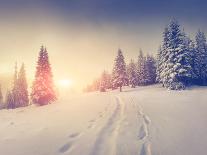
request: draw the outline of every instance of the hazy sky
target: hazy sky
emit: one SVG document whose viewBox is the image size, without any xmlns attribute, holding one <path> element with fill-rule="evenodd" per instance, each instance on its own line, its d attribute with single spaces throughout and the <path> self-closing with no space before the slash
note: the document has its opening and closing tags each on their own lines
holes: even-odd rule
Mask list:
<svg viewBox="0 0 207 155">
<path fill-rule="evenodd" d="M 180 23 L 188 34 L 193 37 L 199 28 L 207 33 L 207 2 L 203 0 L 145 0 L 141 1 L 137 0 L 12 0 L 0 1 L 0 75 L 12 73 L 15 61 L 19 63 L 23 62 L 25 63 L 29 80 L 33 80 L 38 53 L 41 45 L 45 45 L 48 50 L 55 80 L 68 78 L 74 80 L 74 86 L 79 88 L 89 83 L 105 69 L 109 71 L 111 70 L 115 56 L 119 47 L 123 50 L 127 62 L 131 58 L 136 59 L 140 47 L 145 52 L 152 53 L 156 53 L 161 40 L 162 33 L 164 28 L 169 22 L 170 18 L 177 18 Z"/>
</svg>

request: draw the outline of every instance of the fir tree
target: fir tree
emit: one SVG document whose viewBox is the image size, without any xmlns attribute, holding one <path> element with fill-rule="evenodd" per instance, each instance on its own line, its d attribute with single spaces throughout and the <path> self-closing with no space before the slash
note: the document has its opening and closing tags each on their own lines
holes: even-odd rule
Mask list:
<svg viewBox="0 0 207 155">
<path fill-rule="evenodd" d="M 197 77 L 197 83 L 201 85 L 207 85 L 207 46 L 205 34 L 199 30 L 197 33 L 196 37 L 195 41 L 196 39 L 196 46 L 195 63 L 195 73 Z"/>
<path fill-rule="evenodd" d="M 122 86 L 126 85 L 128 79 L 127 78 L 126 69 L 126 65 L 124 59 L 124 57 L 121 50 L 119 48 L 118 53 L 118 54 L 115 60 L 115 62 L 112 75 L 113 87 L 117 88 L 118 86 L 120 90 L 121 93 L 122 89 Z"/>
<path fill-rule="evenodd" d="M 159 68 L 158 72 L 159 70 L 158 76 L 159 74 L 159 82 L 163 84 L 163 86 L 166 84 L 168 79 L 167 78 L 166 74 L 165 74 L 167 71 L 167 59 L 168 61 L 167 53 L 169 46 L 169 35 L 170 33 L 168 27 L 166 27 L 163 33 L 163 43 L 160 51 L 158 52 L 160 52 L 159 57 L 159 61 L 158 63 L 160 64 L 158 70 Z"/>
<path fill-rule="evenodd" d="M 186 86 L 188 86 L 192 84 L 194 79 L 196 78 L 196 76 L 194 70 L 195 51 L 195 48 L 194 43 L 183 31 L 183 46 L 184 51 L 182 57 L 181 55 L 182 60 L 181 58 L 180 62 L 183 66 L 183 67 L 185 70 L 184 74 L 180 74 L 181 80 Z"/>
<path fill-rule="evenodd" d="M 11 91 L 7 91 L 6 98 L 6 102 L 5 100 L 7 109 L 12 109 L 16 108 L 15 104 L 14 97 L 13 93 Z"/>
<path fill-rule="evenodd" d="M 156 62 L 153 56 L 147 55 L 145 65 L 146 66 L 145 69 L 145 81 L 146 79 L 145 85 L 154 84 L 156 81 Z"/>
<path fill-rule="evenodd" d="M 184 33 L 180 31 L 180 26 L 176 20 L 172 20 L 167 28 L 164 33 L 163 46 L 162 55 L 161 62 L 162 60 L 162 65 L 161 69 L 162 71 L 160 76 L 164 86 L 170 89 L 184 89 L 189 82 L 192 77 L 192 69 L 190 59 L 190 54 L 188 48 L 186 44 L 186 37 Z"/>
<path fill-rule="evenodd" d="M 29 104 L 28 89 L 27 91 L 28 87 L 27 84 L 26 75 L 24 65 L 23 63 L 22 65 L 19 72 L 18 76 L 17 85 L 18 90 L 18 94 L 19 102 L 18 100 L 19 105 L 18 107 L 28 106 Z"/>
<path fill-rule="evenodd" d="M 145 81 L 144 77 L 145 75 L 144 69 L 145 65 L 144 67 L 145 61 L 145 57 L 143 55 L 142 49 L 141 51 L 140 49 L 137 63 L 137 85 L 143 85 Z"/>
<path fill-rule="evenodd" d="M 131 60 L 128 66 L 127 67 L 127 71 L 129 83 L 133 89 L 134 88 L 135 88 L 137 83 L 137 79 L 136 68 L 136 63 L 135 65 L 134 60 L 131 59 Z"/>
<path fill-rule="evenodd" d="M 42 46 L 39 53 L 39 56 L 37 64 L 36 71 L 35 79 L 33 83 L 31 97 L 32 101 L 34 104 L 43 105 L 49 104 L 57 99 L 55 90 L 53 82 L 53 78 L 51 68 L 49 61 L 47 50 Z"/>
<path fill-rule="evenodd" d="M 162 47 L 160 46 L 158 50 L 158 51 L 156 59 L 157 60 L 156 63 L 156 82 L 160 83 L 161 81 L 160 75 L 162 70 L 161 65 L 162 65 L 161 58 L 162 51 Z"/>
<path fill-rule="evenodd" d="M 19 107 L 19 103 L 20 99 L 19 98 L 18 83 L 18 70 L 17 61 L 15 64 L 15 70 L 13 80 L 13 87 L 11 92 L 8 92 L 8 96 L 13 99 L 9 99 L 12 100 L 13 100 L 14 104 L 13 102 L 14 106 L 13 104 L 12 107 L 13 108 Z M 12 95 L 12 97 L 9 96 Z"/>
</svg>

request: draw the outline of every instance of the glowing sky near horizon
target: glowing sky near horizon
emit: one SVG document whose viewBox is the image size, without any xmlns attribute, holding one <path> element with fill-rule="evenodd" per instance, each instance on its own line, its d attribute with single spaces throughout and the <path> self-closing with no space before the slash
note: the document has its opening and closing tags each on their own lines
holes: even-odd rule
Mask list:
<svg viewBox="0 0 207 155">
<path fill-rule="evenodd" d="M 148 0 L 144 1 L 130 0 L 62 0 L 57 1 L 55 0 L 12 0 L 0 1 L 0 74 L 9 74 L 13 73 L 13 67 L 16 60 L 20 65 L 23 61 L 26 67 L 28 78 L 31 82 L 34 77 L 36 63 L 39 50 L 41 45 L 47 46 L 55 80 L 66 79 L 72 80 L 74 87 L 82 88 L 89 83 L 95 78 L 99 76 L 104 69 L 111 71 L 114 59 L 118 48 L 122 49 L 127 61 L 132 58 L 136 59 L 140 47 L 146 53 L 151 53 L 155 54 L 161 41 L 162 33 L 165 26 L 169 21 L 173 17 L 177 18 L 188 34 L 193 37 L 199 28 L 207 33 L 207 11 L 205 7 L 207 4 L 204 0 L 185 0 L 181 1 L 177 0 L 172 1 L 166 0 Z"/>
</svg>

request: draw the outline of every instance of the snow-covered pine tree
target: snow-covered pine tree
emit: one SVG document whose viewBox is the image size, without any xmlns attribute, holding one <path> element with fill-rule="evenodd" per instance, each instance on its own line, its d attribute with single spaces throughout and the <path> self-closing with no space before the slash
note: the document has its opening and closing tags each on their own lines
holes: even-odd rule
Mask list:
<svg viewBox="0 0 207 155">
<path fill-rule="evenodd" d="M 143 55 L 143 53 L 141 49 L 140 49 L 138 57 L 137 66 L 137 72 L 136 70 L 137 74 L 136 72 L 137 76 L 137 84 L 138 86 L 143 85 L 145 81 L 144 77 L 145 75 L 143 74 L 145 74 L 144 70 L 145 58 Z"/>
<path fill-rule="evenodd" d="M 14 103 L 9 103 L 11 104 L 15 104 L 9 107 L 15 108 L 19 106 L 19 99 L 18 84 L 18 72 L 17 61 L 15 64 L 15 70 L 13 80 L 13 87 L 11 92 L 8 92 L 8 97 L 13 98 L 9 100 L 9 102 L 13 100 Z M 12 95 L 12 97 L 9 96 Z"/>
<path fill-rule="evenodd" d="M 156 81 L 156 62 L 153 56 L 147 55 L 145 65 L 145 85 L 154 84 Z"/>
<path fill-rule="evenodd" d="M 35 104 L 41 105 L 45 105 L 50 103 L 56 100 L 57 99 L 56 92 L 54 86 L 52 73 L 51 68 L 49 61 L 47 50 L 42 46 L 39 53 L 39 56 L 37 64 L 36 71 L 35 79 L 33 83 L 31 95 L 32 102 Z"/>
<path fill-rule="evenodd" d="M 133 59 L 131 59 L 131 60 L 127 67 L 128 81 L 129 79 L 129 86 L 130 84 L 132 88 L 135 88 L 137 83 L 137 79 L 136 68 L 136 64 L 135 64 Z"/>
<path fill-rule="evenodd" d="M 188 85 L 192 85 L 194 80 L 196 77 L 194 70 L 194 66 L 195 54 L 195 48 L 194 43 L 183 31 L 183 43 L 185 51 L 184 55 L 182 56 L 184 57 L 182 61 L 186 65 L 184 66 L 186 70 L 184 77 L 186 78 L 184 78 L 184 82 L 186 86 Z"/>
<path fill-rule="evenodd" d="M 15 109 L 16 108 L 14 98 L 13 92 L 9 91 L 7 91 L 6 96 L 6 101 L 5 99 L 6 104 L 6 108 L 9 109 Z"/>
<path fill-rule="evenodd" d="M 191 60 L 192 74 L 191 84 L 195 84 L 198 78 L 197 77 L 195 69 L 195 66 L 196 52 L 194 40 L 193 42 L 189 37 L 189 42 L 188 49 L 191 55 Z"/>
<path fill-rule="evenodd" d="M 115 65 L 112 70 L 112 74 L 111 81 L 112 87 L 111 88 L 112 90 L 117 89 L 118 85 L 117 87 L 115 81 L 114 83 L 116 71 L 115 70 Z"/>
<path fill-rule="evenodd" d="M 117 57 L 116 57 L 114 66 L 112 74 L 112 79 L 113 87 L 117 88 L 118 86 L 120 90 L 121 93 L 122 89 L 122 86 L 126 85 L 126 84 L 128 80 L 126 70 L 126 65 L 123 54 L 122 53 L 121 49 L 118 49 L 118 52 Z"/>
<path fill-rule="evenodd" d="M 161 82 L 160 75 L 162 70 L 161 66 L 161 64 L 162 66 L 161 61 L 162 47 L 160 46 L 158 50 L 157 56 L 156 59 L 156 82 L 160 83 Z"/>
<path fill-rule="evenodd" d="M 18 100 L 19 106 L 17 107 L 22 107 L 30 105 L 29 104 L 28 89 L 27 83 L 25 70 L 24 65 L 23 63 L 18 74 L 17 86 L 18 90 Z"/>
<path fill-rule="evenodd" d="M 170 33 L 168 28 L 167 26 L 164 30 L 163 35 L 163 40 L 161 49 L 160 54 L 159 62 L 157 63 L 161 64 L 159 66 L 159 79 L 160 81 L 158 82 L 162 83 L 163 87 L 164 86 L 166 85 L 168 80 L 167 78 L 168 78 L 165 73 L 167 72 L 167 59 L 168 61 L 167 52 L 169 50 L 167 50 L 169 47 L 169 35 Z"/>
<path fill-rule="evenodd" d="M 205 34 L 199 30 L 196 35 L 196 46 L 195 63 L 195 73 L 197 77 L 197 84 L 202 85 L 207 85 L 207 46 Z"/>
<path fill-rule="evenodd" d="M 193 78 L 192 77 L 192 69 L 191 65 L 189 61 L 190 54 L 185 41 L 186 37 L 184 33 L 180 31 L 180 26 L 176 20 L 172 20 L 169 25 L 168 28 L 168 32 L 170 32 L 166 35 L 168 36 L 167 42 L 166 42 L 164 37 L 164 44 L 168 43 L 167 44 L 167 47 L 164 52 L 165 53 L 164 62 L 162 70 L 162 76 L 161 74 L 163 85 L 169 89 L 175 90 L 184 89 L 189 82 L 189 79 Z"/>
</svg>

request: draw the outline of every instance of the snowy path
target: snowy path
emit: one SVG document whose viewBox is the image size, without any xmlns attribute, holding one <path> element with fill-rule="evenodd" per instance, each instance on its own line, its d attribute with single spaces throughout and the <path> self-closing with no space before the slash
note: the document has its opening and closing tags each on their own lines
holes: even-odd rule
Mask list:
<svg viewBox="0 0 207 155">
<path fill-rule="evenodd" d="M 134 89 L 124 89 L 123 93 L 115 92 L 79 94 L 76 96 L 62 98 L 59 103 L 41 107 L 36 107 L 32 106 L 13 110 L 0 110 L 0 155 L 197 155 L 206 154 L 207 142 L 207 118 L 207 103 L 206 87 L 178 92 L 172 91 L 168 91 L 158 86 L 152 86 L 150 87 L 141 87 Z"/>
<path fill-rule="evenodd" d="M 139 104 L 136 103 L 133 98 L 127 97 L 123 99 L 119 96 L 114 96 L 116 105 L 113 111 L 110 116 L 107 120 L 105 126 L 104 124 L 100 131 L 96 136 L 96 139 L 91 152 L 90 155 L 128 155 L 151 155 L 151 145 L 149 137 L 149 126 L 151 122 L 150 118 L 144 114 L 142 109 Z"/>
<path fill-rule="evenodd" d="M 120 126 L 122 122 L 123 117 L 123 113 L 124 105 L 119 97 L 116 97 L 116 107 L 114 111 L 107 121 L 106 125 L 102 127 L 102 128 L 100 132 L 97 136 L 94 146 L 90 155 L 115 155 L 117 151 L 116 149 L 117 141 L 117 137 L 119 136 L 119 132 Z"/>
<path fill-rule="evenodd" d="M 112 97 L 111 98 L 111 103 L 105 109 L 98 117 L 91 120 L 90 119 L 88 129 L 83 135 L 83 132 L 81 136 L 79 141 L 77 140 L 76 146 L 82 146 L 87 143 L 88 144 L 87 148 L 85 145 L 87 151 L 84 151 L 84 154 L 93 155 L 151 155 L 151 151 L 150 142 L 148 137 L 149 132 L 148 130 L 151 120 L 142 112 L 142 108 L 130 97 L 123 97 L 119 95 L 108 95 Z M 66 154 L 76 155 L 83 154 L 78 147 L 74 147 L 72 151 L 62 152 Z M 73 147 L 69 144 L 71 143 L 66 143 L 66 147 L 67 146 Z M 90 141 L 85 142 L 86 139 Z"/>
</svg>

